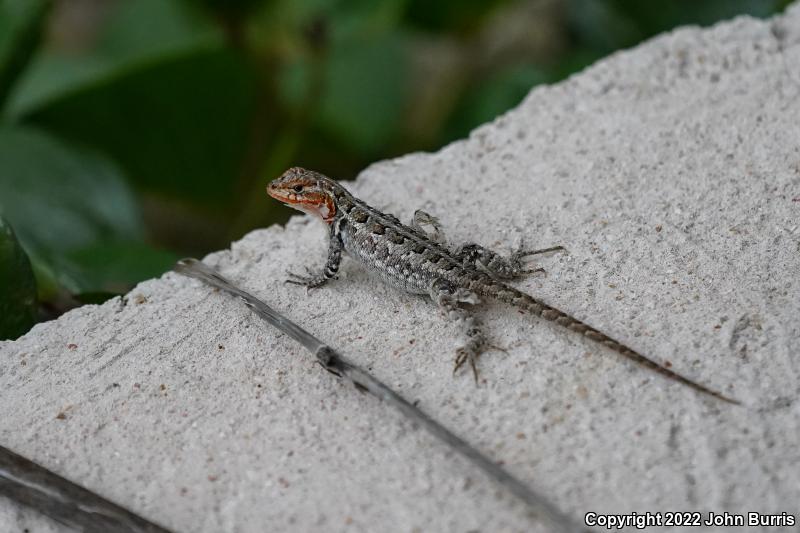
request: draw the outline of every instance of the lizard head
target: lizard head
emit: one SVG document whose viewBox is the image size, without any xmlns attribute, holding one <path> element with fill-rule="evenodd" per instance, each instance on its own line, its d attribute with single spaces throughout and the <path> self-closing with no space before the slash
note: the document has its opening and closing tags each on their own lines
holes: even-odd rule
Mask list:
<svg viewBox="0 0 800 533">
<path fill-rule="evenodd" d="M 304 212 L 319 216 L 324 221 L 328 223 L 333 221 L 336 213 L 335 192 L 340 186 L 334 181 L 322 174 L 299 167 L 292 167 L 268 185 L 267 192 L 270 196 L 284 203 L 288 206 Z"/>
</svg>

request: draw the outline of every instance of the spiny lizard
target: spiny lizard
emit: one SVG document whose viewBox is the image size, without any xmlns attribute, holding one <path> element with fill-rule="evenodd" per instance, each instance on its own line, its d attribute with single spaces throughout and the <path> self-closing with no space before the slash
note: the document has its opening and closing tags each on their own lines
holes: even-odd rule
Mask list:
<svg viewBox="0 0 800 533">
<path fill-rule="evenodd" d="M 562 249 L 558 247 L 533 251 L 518 250 L 507 258 L 476 244 L 467 244 L 452 252 L 446 245 L 437 219 L 421 210 L 416 212 L 410 225 L 405 225 L 392 215 L 383 213 L 356 198 L 337 182 L 317 172 L 295 167 L 288 170 L 268 185 L 267 191 L 270 196 L 298 210 L 319 216 L 329 227 L 329 244 L 327 261 L 321 273 L 307 276 L 290 275 L 288 282 L 316 288 L 336 277 L 344 251 L 388 283 L 411 293 L 427 295 L 451 318 L 462 325 L 467 342 L 457 350 L 454 372 L 468 361 L 477 380 L 476 358 L 490 346 L 471 310 L 461 303 L 476 304 L 481 297 L 500 301 L 554 322 L 604 345 L 641 365 L 701 392 L 731 403 L 738 402 L 676 373 L 579 320 L 508 285 L 503 282 L 533 271 L 525 270 L 521 260 L 525 256 Z M 429 226 L 432 230 L 426 231 L 422 226 Z"/>
</svg>

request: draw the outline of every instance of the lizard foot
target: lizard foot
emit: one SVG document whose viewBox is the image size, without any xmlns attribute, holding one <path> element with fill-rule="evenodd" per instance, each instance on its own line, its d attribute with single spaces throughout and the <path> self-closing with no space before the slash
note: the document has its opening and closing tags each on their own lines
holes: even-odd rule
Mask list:
<svg viewBox="0 0 800 533">
<path fill-rule="evenodd" d="M 477 358 L 479 357 L 479 353 L 478 353 L 465 347 L 457 349 L 453 373 L 454 374 L 468 361 L 472 371 L 476 385 L 478 382 L 478 373 L 476 363 Z"/>
<path fill-rule="evenodd" d="M 511 257 L 520 258 L 540 254 L 552 252 L 557 251 L 567 251 L 564 247 L 560 245 L 556 246 L 542 249 L 530 250 L 524 250 L 521 248 L 513 253 Z"/>
<path fill-rule="evenodd" d="M 468 345 L 457 349 L 453 372 L 455 374 L 464 364 L 468 362 L 471 368 L 475 382 L 478 383 L 477 359 L 484 351 L 495 350 L 508 354 L 508 350 L 500 346 L 492 344 L 483 344 L 479 350 L 476 346 L 472 346 Z"/>
<path fill-rule="evenodd" d="M 525 250 L 522 246 L 510 255 L 508 262 L 516 272 L 512 275 L 519 276 L 530 275 L 540 273 L 546 276 L 547 272 L 544 268 L 524 269 L 522 258 L 540 254 L 558 251 L 565 251 L 564 246 L 557 246 L 541 249 L 529 250 Z"/>
<path fill-rule="evenodd" d="M 564 250 L 564 246 L 558 246 L 535 250 L 526 250 L 522 245 L 509 256 L 505 257 L 484 247 L 477 244 L 468 244 L 460 247 L 455 255 L 465 264 L 471 265 L 486 271 L 495 278 L 502 280 L 512 280 L 529 274 L 546 272 L 542 268 L 526 269 L 523 258 L 533 255 L 556 251 Z"/>
<path fill-rule="evenodd" d="M 286 271 L 289 278 L 284 281 L 287 283 L 303 286 L 309 289 L 316 288 L 328 281 L 328 278 L 322 274 L 315 274 L 310 269 L 306 268 L 307 275 L 304 276 L 296 274 L 290 271 Z"/>
</svg>

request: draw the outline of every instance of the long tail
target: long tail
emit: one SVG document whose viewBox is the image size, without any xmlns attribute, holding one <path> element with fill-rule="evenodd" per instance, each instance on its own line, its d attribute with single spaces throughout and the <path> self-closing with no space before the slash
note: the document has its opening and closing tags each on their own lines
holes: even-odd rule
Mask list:
<svg viewBox="0 0 800 533">
<path fill-rule="evenodd" d="M 487 288 L 480 292 L 483 297 L 494 298 L 522 310 L 527 311 L 585 336 L 608 347 L 635 362 L 666 377 L 686 385 L 698 391 L 732 404 L 740 404 L 740 402 L 695 382 L 667 368 L 573 317 L 536 299 L 529 295 L 497 281 L 489 284 Z"/>
</svg>

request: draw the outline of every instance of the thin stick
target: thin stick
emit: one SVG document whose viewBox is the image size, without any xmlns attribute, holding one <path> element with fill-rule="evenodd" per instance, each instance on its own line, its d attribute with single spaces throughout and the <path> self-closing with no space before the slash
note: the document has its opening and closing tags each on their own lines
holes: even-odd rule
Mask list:
<svg viewBox="0 0 800 533">
<path fill-rule="evenodd" d="M 552 531 L 575 533 L 588 531 L 575 525 L 573 521 L 552 504 L 462 439 L 434 420 L 363 369 L 351 363 L 333 349 L 296 324 L 274 310 L 264 302 L 235 286 L 225 278 L 209 267 L 195 259 L 183 259 L 173 268 L 176 272 L 202 281 L 214 287 L 238 297 L 260 317 L 297 341 L 309 350 L 323 367 L 335 375 L 351 382 L 359 389 L 367 392 L 393 406 L 411 420 L 423 426 L 430 432 L 524 502 L 527 506 L 548 523 Z"/>
<path fill-rule="evenodd" d="M 61 523 L 86 533 L 169 533 L 169 531 L 138 516 L 133 513 L 9 450 L 0 445 L 0 496 L 5 496 L 18 503 L 29 507 Z"/>
</svg>

